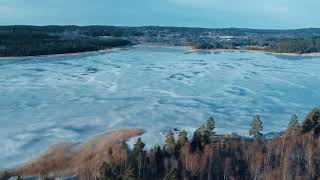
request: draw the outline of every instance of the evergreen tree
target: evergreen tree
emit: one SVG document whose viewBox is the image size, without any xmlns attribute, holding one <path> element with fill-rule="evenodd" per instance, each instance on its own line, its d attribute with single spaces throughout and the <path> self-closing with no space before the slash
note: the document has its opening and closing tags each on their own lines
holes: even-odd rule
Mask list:
<svg viewBox="0 0 320 180">
<path fill-rule="evenodd" d="M 174 134 L 172 130 L 169 130 L 166 136 L 166 142 L 165 140 L 166 144 L 165 147 L 167 152 L 170 154 L 174 154 L 176 149 Z"/>
<path fill-rule="evenodd" d="M 129 160 L 129 165 L 131 165 L 135 168 L 136 172 L 137 175 L 140 180 L 141 176 L 142 170 L 144 165 L 143 162 L 145 158 L 145 156 L 144 149 L 145 145 L 142 141 L 141 138 L 138 138 L 138 139 L 134 145 L 132 152 L 130 155 Z"/>
<path fill-rule="evenodd" d="M 296 114 L 293 114 L 291 118 L 288 126 L 288 130 L 290 131 L 294 131 L 298 130 L 300 126 L 298 120 L 298 118 Z"/>
<path fill-rule="evenodd" d="M 200 129 L 199 127 L 199 132 L 198 132 L 200 135 L 200 139 L 202 147 L 203 146 L 209 143 L 210 133 L 203 125 Z"/>
<path fill-rule="evenodd" d="M 214 121 L 213 117 L 211 117 L 207 120 L 207 124 L 206 129 L 208 132 L 209 136 L 211 136 L 215 134 L 214 130 L 215 128 L 215 119 Z"/>
<path fill-rule="evenodd" d="M 197 149 L 202 150 L 203 146 L 209 143 L 209 134 L 205 127 L 203 126 L 201 126 L 201 127 L 197 129 L 194 133 L 191 143 L 191 146 L 193 150 Z"/>
<path fill-rule="evenodd" d="M 261 118 L 259 115 L 255 115 L 257 116 L 254 116 L 252 120 L 250 125 L 251 127 L 249 131 L 249 135 L 254 137 L 255 138 L 262 136 L 262 133 L 261 132 L 263 128 Z"/>
<path fill-rule="evenodd" d="M 138 154 L 142 152 L 143 152 L 143 150 L 145 146 L 146 145 L 142 142 L 141 138 L 138 138 L 135 144 L 134 145 L 132 152 L 133 150 L 133 154 Z"/>
<path fill-rule="evenodd" d="M 162 174 L 163 173 L 165 169 L 163 161 L 164 161 L 164 157 L 165 157 L 163 152 L 160 146 L 157 146 L 155 149 L 155 155 L 154 159 L 156 167 L 156 171 L 160 174 Z"/>
<path fill-rule="evenodd" d="M 302 124 L 302 132 L 305 133 L 309 132 L 313 130 L 317 135 L 320 131 L 320 107 L 313 109 L 306 117 L 303 123 Z"/>
<path fill-rule="evenodd" d="M 184 146 L 184 144 L 188 142 L 187 132 L 184 130 L 180 132 L 179 131 L 178 140 L 178 146 L 180 147 Z"/>
<path fill-rule="evenodd" d="M 192 138 L 191 143 L 192 150 L 196 150 L 197 148 L 201 148 L 201 135 L 200 131 L 202 131 L 198 128 L 194 133 Z"/>
</svg>

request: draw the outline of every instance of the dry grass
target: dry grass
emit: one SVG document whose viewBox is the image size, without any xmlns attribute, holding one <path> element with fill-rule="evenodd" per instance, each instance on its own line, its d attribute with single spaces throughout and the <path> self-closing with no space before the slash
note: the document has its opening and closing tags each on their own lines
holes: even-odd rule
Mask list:
<svg viewBox="0 0 320 180">
<path fill-rule="evenodd" d="M 13 172 L 13 174 L 18 175 L 24 176 L 35 175 L 52 175 L 56 177 L 62 177 L 71 176 L 76 174 L 82 179 L 95 179 L 96 174 L 98 169 L 104 161 L 114 161 L 121 160 L 122 157 L 125 157 L 125 152 L 121 146 L 122 141 L 142 134 L 142 131 L 139 129 L 125 129 L 104 134 L 97 136 L 91 140 L 84 144 L 66 143 L 56 145 L 49 147 L 49 149 L 40 155 L 36 158 L 17 168 Z M 114 153 L 111 158 L 107 151 L 109 147 L 112 147 Z"/>
</svg>

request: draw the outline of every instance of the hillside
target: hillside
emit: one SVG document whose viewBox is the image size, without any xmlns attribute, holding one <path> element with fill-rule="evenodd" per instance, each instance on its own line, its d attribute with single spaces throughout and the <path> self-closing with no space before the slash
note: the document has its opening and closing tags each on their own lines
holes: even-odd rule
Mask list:
<svg viewBox="0 0 320 180">
<path fill-rule="evenodd" d="M 195 131 L 192 138 L 188 140 L 187 132 L 181 131 L 176 137 L 171 129 L 167 134 L 164 148 L 157 146 L 147 150 L 143 149 L 145 145 L 139 138 L 131 149 L 121 140 L 141 134 L 136 130 L 115 132 L 108 135 L 101 136 L 68 153 L 71 147 L 66 144 L 53 149 L 19 168 L 7 172 L 6 176 L 42 176 L 48 179 L 55 177 L 69 177 L 73 176 L 78 179 L 97 179 L 101 180 L 110 179 L 180 179 L 299 179 L 316 179 L 320 177 L 320 145 L 319 141 L 320 123 L 320 108 L 314 108 L 305 118 L 303 122 L 299 124 L 294 114 L 290 120 L 287 131 L 280 136 L 275 136 L 269 140 L 261 137 L 262 123 L 260 116 L 256 116 L 252 119 L 250 133 L 254 138 L 243 137 L 234 135 L 215 135 L 215 122 L 213 118 L 209 118 L 206 124 Z M 92 147 L 97 147 L 91 152 Z"/>
</svg>

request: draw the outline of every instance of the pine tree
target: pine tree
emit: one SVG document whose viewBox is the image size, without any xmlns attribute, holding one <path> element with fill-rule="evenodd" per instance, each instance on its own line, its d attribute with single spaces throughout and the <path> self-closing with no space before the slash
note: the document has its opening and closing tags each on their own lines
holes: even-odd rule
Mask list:
<svg viewBox="0 0 320 180">
<path fill-rule="evenodd" d="M 203 146 L 209 143 L 209 134 L 205 127 L 203 126 L 201 126 L 201 127 L 197 129 L 194 133 L 191 143 L 191 146 L 193 150 L 198 149 L 202 150 Z"/>
<path fill-rule="evenodd" d="M 145 145 L 142 141 L 141 138 L 138 138 L 138 139 L 134 145 L 132 152 L 130 155 L 129 162 L 129 164 L 134 166 L 137 171 L 137 175 L 139 178 L 140 180 L 141 176 L 141 172 L 143 167 L 143 160 L 145 157 L 144 149 Z"/>
<path fill-rule="evenodd" d="M 192 150 L 196 150 L 198 148 L 202 149 L 201 148 L 201 135 L 200 131 L 201 131 L 199 127 L 194 133 L 191 141 L 191 146 Z"/>
<path fill-rule="evenodd" d="M 209 143 L 210 133 L 204 126 L 201 126 L 201 128 L 199 128 L 200 138 L 202 146 L 203 146 Z"/>
<path fill-rule="evenodd" d="M 320 107 L 313 109 L 306 117 L 303 123 L 302 124 L 302 132 L 305 133 L 309 132 L 313 130 L 314 130 L 315 134 L 320 133 Z"/>
<path fill-rule="evenodd" d="M 215 131 L 214 133 L 215 125 L 215 119 L 214 121 L 213 117 L 211 117 L 207 120 L 207 124 L 206 129 L 208 132 L 210 137 L 211 136 L 215 134 Z"/>
<path fill-rule="evenodd" d="M 166 142 L 165 140 L 166 144 L 165 147 L 167 152 L 170 154 L 174 154 L 176 149 L 174 134 L 172 130 L 169 130 L 166 136 Z"/>
<path fill-rule="evenodd" d="M 143 152 L 143 150 L 145 146 L 146 145 L 142 142 L 141 138 L 138 138 L 135 144 L 134 145 L 132 152 L 133 150 L 133 154 L 138 154 L 142 152 Z"/>
<path fill-rule="evenodd" d="M 249 135 L 255 137 L 253 138 L 257 138 L 263 135 L 262 134 L 261 132 L 263 128 L 261 118 L 259 115 L 255 115 L 257 116 L 254 116 L 252 120 L 250 125 L 251 127 L 249 131 Z"/>
<path fill-rule="evenodd" d="M 178 140 L 178 146 L 180 147 L 184 146 L 184 144 L 188 142 L 188 138 L 187 135 L 188 133 L 184 130 L 180 132 L 179 131 Z"/>
<path fill-rule="evenodd" d="M 293 114 L 291 118 L 288 126 L 288 130 L 290 131 L 294 131 L 298 130 L 300 126 L 298 120 L 298 118 L 296 114 Z"/>
</svg>

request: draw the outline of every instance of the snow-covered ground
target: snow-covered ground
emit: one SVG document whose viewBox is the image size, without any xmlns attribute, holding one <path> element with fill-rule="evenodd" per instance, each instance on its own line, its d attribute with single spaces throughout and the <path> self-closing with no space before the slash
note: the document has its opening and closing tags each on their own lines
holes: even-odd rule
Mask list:
<svg viewBox="0 0 320 180">
<path fill-rule="evenodd" d="M 26 58 L 19 60 L 0 60 L 0 168 L 9 167 L 20 163 L 34 156 L 51 144 L 69 140 L 78 141 L 86 139 L 96 134 L 117 129 L 134 127 L 143 128 L 146 132 L 142 138 L 151 145 L 162 142 L 164 133 L 170 128 L 180 128 L 192 131 L 206 121 L 209 116 L 213 115 L 216 120 L 217 132 L 222 133 L 235 132 L 246 136 L 251 117 L 257 113 L 261 115 L 264 121 L 264 132 L 279 131 L 285 129 L 292 113 L 297 113 L 301 120 L 306 113 L 314 107 L 320 105 L 320 58 L 313 58 L 303 59 L 291 57 L 287 59 L 281 59 L 270 55 L 246 52 L 222 52 L 218 53 L 208 52 L 187 53 L 190 49 L 175 47 L 145 46 L 137 46 L 126 49 L 115 49 L 109 52 L 95 52 L 78 55 Z"/>
</svg>

